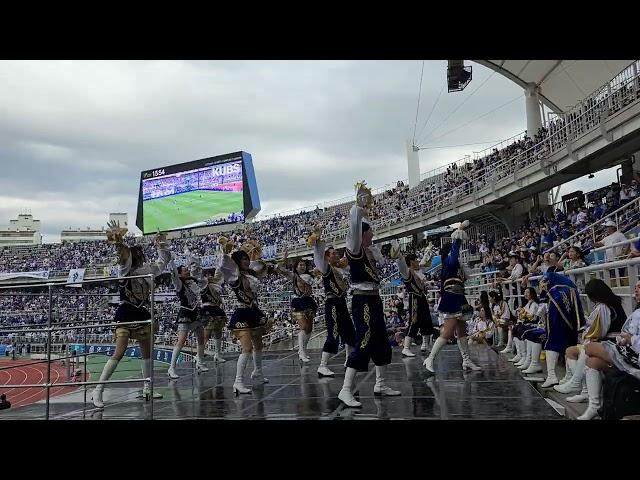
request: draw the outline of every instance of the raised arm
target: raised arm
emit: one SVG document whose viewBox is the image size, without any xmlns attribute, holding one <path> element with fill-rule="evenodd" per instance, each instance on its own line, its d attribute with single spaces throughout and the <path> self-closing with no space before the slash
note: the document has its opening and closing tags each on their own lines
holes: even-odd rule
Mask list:
<svg viewBox="0 0 640 480">
<path fill-rule="evenodd" d="M 346 240 L 346 246 L 348 251 L 353 254 L 357 254 L 360 250 L 362 243 L 362 219 L 365 218 L 366 214 L 365 210 L 357 205 L 353 205 L 350 211 L 349 225 L 349 229 Z"/>
<path fill-rule="evenodd" d="M 230 256 L 229 254 L 224 254 L 222 257 L 222 261 L 219 268 L 222 273 L 225 282 L 231 284 L 237 282 L 239 278 L 239 269 L 237 265 Z"/>
<path fill-rule="evenodd" d="M 231 284 L 237 282 L 239 278 L 239 269 L 237 265 L 233 260 L 229 254 L 230 254 L 233 248 L 233 243 L 224 237 L 219 237 L 218 242 L 223 254 L 221 258 L 221 262 L 219 269 L 222 273 L 225 282 Z"/>
<path fill-rule="evenodd" d="M 431 261 L 433 254 L 432 246 L 430 245 L 429 245 L 426 250 L 419 264 L 421 268 L 422 267 L 429 267 L 431 263 Z"/>
<path fill-rule="evenodd" d="M 283 258 L 282 261 L 277 263 L 274 270 L 277 273 L 292 281 L 294 279 L 294 275 L 292 271 L 290 271 L 284 267 L 285 264 L 288 258 L 288 251 L 289 250 L 285 249 L 283 254 Z"/>
<path fill-rule="evenodd" d="M 178 274 L 178 269 L 175 263 L 175 256 L 171 254 L 171 259 L 168 265 L 168 268 L 171 276 L 171 280 L 174 287 L 177 291 L 181 290 L 182 286 L 182 282 Z"/>
<path fill-rule="evenodd" d="M 110 221 L 107 225 L 107 229 L 106 234 L 108 243 L 115 245 L 118 255 L 118 264 L 122 270 L 127 268 L 127 274 L 131 264 L 131 257 L 129 249 L 123 242 L 123 238 L 127 231 L 127 228 L 121 228 L 118 221 Z"/>
<path fill-rule="evenodd" d="M 313 255 L 314 263 L 316 267 L 322 274 L 326 274 L 328 270 L 329 265 L 326 261 L 325 256 L 326 243 L 323 241 L 318 239 L 315 243 L 313 247 Z"/>
<path fill-rule="evenodd" d="M 349 226 L 346 242 L 347 250 L 354 255 L 359 253 L 362 243 L 362 221 L 367 215 L 367 209 L 373 205 L 373 197 L 371 191 L 364 181 L 356 184 L 356 202 L 352 207 L 350 211 Z"/>
<path fill-rule="evenodd" d="M 400 273 L 404 280 L 408 280 L 410 275 L 408 265 L 407 267 L 406 261 L 400 250 L 400 246 L 398 240 L 393 240 L 391 243 L 390 258 L 395 259 Z"/>
<path fill-rule="evenodd" d="M 201 264 L 201 258 L 197 256 L 193 255 L 189 253 L 187 259 L 190 269 L 190 276 L 195 279 L 200 289 L 205 288 L 208 282 L 206 278 L 204 278 L 203 271 Z"/>
<path fill-rule="evenodd" d="M 224 282 L 224 275 L 221 269 L 222 268 L 217 268 L 211 281 L 211 283 L 221 288 Z"/>
<path fill-rule="evenodd" d="M 158 259 L 155 263 L 151 265 L 152 272 L 156 277 L 162 275 L 170 261 L 172 260 L 172 255 L 170 251 L 166 242 L 166 234 L 162 233 L 158 233 L 156 236 L 155 241 L 158 255 Z"/>
<path fill-rule="evenodd" d="M 326 274 L 329 266 L 325 258 L 326 242 L 320 239 L 321 231 L 320 227 L 315 227 L 312 232 L 307 239 L 307 246 L 313 247 L 313 257 L 314 263 L 316 267 L 322 274 Z"/>
</svg>

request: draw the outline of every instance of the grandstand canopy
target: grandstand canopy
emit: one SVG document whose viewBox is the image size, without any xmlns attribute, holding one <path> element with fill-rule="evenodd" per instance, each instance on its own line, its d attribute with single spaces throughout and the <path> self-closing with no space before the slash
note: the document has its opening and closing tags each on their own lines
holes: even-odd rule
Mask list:
<svg viewBox="0 0 640 480">
<path fill-rule="evenodd" d="M 536 84 L 539 88 L 540 98 L 545 105 L 555 112 L 559 113 L 568 110 L 608 81 L 633 62 L 633 60 L 475 60 L 473 61 L 485 66 L 503 75 L 524 88 L 530 83 Z"/>
</svg>

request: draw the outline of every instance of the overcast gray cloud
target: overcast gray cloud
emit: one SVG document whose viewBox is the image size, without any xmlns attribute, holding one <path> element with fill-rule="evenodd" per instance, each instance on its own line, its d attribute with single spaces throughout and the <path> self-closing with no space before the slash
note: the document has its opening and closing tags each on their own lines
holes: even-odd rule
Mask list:
<svg viewBox="0 0 640 480">
<path fill-rule="evenodd" d="M 104 226 L 109 211 L 127 211 L 134 222 L 140 171 L 239 150 L 252 153 L 264 214 L 293 209 L 350 195 L 355 181 L 365 178 L 373 186 L 381 186 L 407 177 L 405 142 L 413 134 L 421 61 L 6 61 L 0 63 L 0 226 L 26 207 L 42 221 L 44 233 L 57 235 L 63 227 Z M 473 63 L 474 79 L 463 93 L 442 93 L 430 121 L 419 137 L 425 146 L 453 145 L 504 139 L 525 130 L 524 98 L 465 126 L 466 123 L 523 93 L 520 88 L 495 73 L 479 91 L 472 93 L 492 72 Z M 419 132 L 446 80 L 446 61 L 426 61 L 417 128 Z M 490 144 L 421 151 L 421 171 L 436 168 Z M 442 125 L 449 112 L 473 93 L 463 106 Z"/>
</svg>

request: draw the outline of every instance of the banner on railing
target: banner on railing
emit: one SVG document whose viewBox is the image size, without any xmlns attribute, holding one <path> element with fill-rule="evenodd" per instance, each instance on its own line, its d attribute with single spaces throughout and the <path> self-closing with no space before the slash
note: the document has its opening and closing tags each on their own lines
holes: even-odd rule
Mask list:
<svg viewBox="0 0 640 480">
<path fill-rule="evenodd" d="M 10 272 L 4 273 L 0 272 L 0 281 L 16 278 L 26 278 L 45 279 L 45 280 L 49 278 L 49 270 L 44 271 L 20 272 Z"/>
<path fill-rule="evenodd" d="M 82 284 L 77 282 L 81 282 L 84 280 L 85 270 L 83 267 L 78 269 L 71 269 L 68 276 L 67 283 L 69 287 L 82 287 Z"/>
<path fill-rule="evenodd" d="M 102 354 L 108 356 L 112 356 L 115 350 L 115 345 L 87 345 L 87 353 L 92 354 Z M 172 357 L 172 350 L 158 349 L 154 349 L 153 357 L 155 361 L 170 364 Z M 130 346 L 125 352 L 124 356 L 132 358 L 141 358 L 140 346 Z M 178 357 L 177 364 L 192 361 L 193 355 L 187 353 L 181 352 Z M 85 353 L 84 346 L 83 344 L 69 344 L 69 351 L 75 350 L 77 354 Z"/>
</svg>

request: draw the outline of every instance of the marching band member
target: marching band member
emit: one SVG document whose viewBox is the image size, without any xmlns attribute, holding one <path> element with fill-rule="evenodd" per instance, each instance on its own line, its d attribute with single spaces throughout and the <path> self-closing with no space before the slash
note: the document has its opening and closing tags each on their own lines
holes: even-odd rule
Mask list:
<svg viewBox="0 0 640 480">
<path fill-rule="evenodd" d="M 474 317 L 471 323 L 469 333 L 469 343 L 487 344 L 487 339 L 489 339 L 491 335 L 490 319 L 492 315 L 488 311 L 485 306 L 481 304 L 479 307 L 477 317 Z"/>
<path fill-rule="evenodd" d="M 158 259 L 156 263 L 148 263 L 140 246 L 127 247 L 122 240 L 128 229 L 120 228 L 119 222 L 113 221 L 108 224 L 106 235 L 108 243 L 114 244 L 118 250 L 119 277 L 127 277 L 151 274 L 155 277 L 160 276 L 171 259 L 171 254 L 166 245 L 166 234 L 157 233 L 155 240 L 158 250 Z M 115 328 L 116 346 L 113 354 L 105 364 L 99 380 L 106 381 L 111 377 L 127 348 L 129 339 L 137 340 L 140 348 L 142 363 L 143 376 L 148 379 L 152 374 L 151 346 L 149 342 L 155 330 L 148 324 L 139 325 L 129 324 L 120 326 Z M 150 300 L 149 296 L 153 285 L 153 280 L 148 278 L 133 278 L 119 281 L 120 303 L 115 313 L 114 322 L 131 322 L 149 320 L 152 316 L 147 308 Z M 103 397 L 104 383 L 97 384 L 92 394 L 93 403 L 98 408 L 104 408 Z M 148 401 L 150 393 L 150 385 L 145 381 L 143 388 L 143 395 Z M 159 393 L 154 392 L 154 398 L 163 398 Z"/>
<path fill-rule="evenodd" d="M 177 322 L 177 340 L 173 350 L 170 366 L 167 372 L 169 378 L 174 379 L 180 378 L 175 369 L 179 355 L 190 332 L 195 332 L 197 342 L 196 369 L 198 373 L 209 371 L 204 362 L 204 331 L 200 317 L 201 291 L 206 284 L 206 279 L 202 279 L 202 271 L 199 258 L 192 256 L 187 250 L 187 262 L 189 266 L 175 266 L 175 257 L 173 257 L 170 266 L 171 277 L 180 304 Z"/>
<path fill-rule="evenodd" d="M 325 294 L 325 303 L 324 301 L 327 337 L 323 348 L 320 365 L 317 371 L 320 376 L 334 376 L 334 373 L 327 366 L 330 355 L 338 353 L 339 339 L 344 343 L 347 359 L 355 347 L 356 343 L 354 326 L 347 307 L 346 299 L 348 287 L 343 276 L 343 270 L 347 265 L 347 258 L 341 259 L 335 248 L 326 246 L 325 242 L 320 239 L 320 230 L 316 229 L 308 239 L 308 245 L 313 246 L 314 263 L 322 277 Z"/>
<path fill-rule="evenodd" d="M 309 272 L 309 267 L 306 261 L 301 259 L 297 262 L 294 270 L 290 271 L 279 264 L 276 268 L 277 272 L 285 277 L 292 282 L 293 286 L 294 296 L 291 301 L 291 312 L 292 320 L 295 319 L 299 327 L 298 338 L 298 353 L 300 361 L 307 364 L 310 360 L 305 349 L 311 336 L 314 321 L 318 307 L 312 295 L 312 286 L 314 282 L 313 278 Z M 285 249 L 282 265 L 287 259 L 287 252 Z"/>
<path fill-rule="evenodd" d="M 222 270 L 220 268 L 206 271 L 206 284 L 201 291 L 201 299 L 202 303 L 201 312 L 204 328 L 204 344 L 206 345 L 212 336 L 214 340 L 214 361 L 220 363 L 226 362 L 222 355 L 222 333 L 227 320 L 222 297 L 223 292 L 224 276 Z"/>
<path fill-rule="evenodd" d="M 426 345 L 427 339 L 433 334 L 433 329 L 426 291 L 426 281 L 420 269 L 420 265 L 425 259 L 419 263 L 414 253 L 410 253 L 404 256 L 401 255 L 399 243 L 395 239 L 391 247 L 391 258 L 396 260 L 402 280 L 408 295 L 409 309 L 408 307 L 409 316 L 405 333 L 404 347 L 401 354 L 405 357 L 415 357 L 415 354 L 411 352 L 410 347 L 413 340 L 419 331 L 423 338 L 423 344 Z"/>
<path fill-rule="evenodd" d="M 444 314 L 444 324 L 440 330 L 440 335 L 434 343 L 433 348 L 423 364 L 428 371 L 434 373 L 434 360 L 442 347 L 457 334 L 458 339 L 457 344 L 463 360 L 462 365 L 463 369 L 480 370 L 480 367 L 472 362 L 468 350 L 468 339 L 466 335 L 466 322 L 470 317 L 473 311 L 472 307 L 468 304 L 464 292 L 464 283 L 465 273 L 459 259 L 460 249 L 463 240 L 469 239 L 464 229 L 470 224 L 465 220 L 451 236 L 453 243 L 446 243 L 440 250 L 442 265 L 441 282 L 441 295 L 438 310 Z"/>
<path fill-rule="evenodd" d="M 355 400 L 352 391 L 357 370 L 366 372 L 370 358 L 374 362 L 376 371 L 376 381 L 373 394 L 391 396 L 400 395 L 400 392 L 392 389 L 385 384 L 385 375 L 386 367 L 391 361 L 392 351 L 387 337 L 382 300 L 379 293 L 380 279 L 375 261 L 382 263 L 384 259 L 379 249 L 373 245 L 373 233 L 366 213 L 373 203 L 373 197 L 371 191 L 364 182 L 356 184 L 356 204 L 351 207 L 349 225 L 346 243 L 347 248 L 346 253 L 349 263 L 353 291 L 352 302 L 352 312 L 356 335 L 356 348 L 348 356 L 343 387 L 337 397 L 349 407 L 360 407 L 361 403 Z"/>
<path fill-rule="evenodd" d="M 498 347 L 505 346 L 504 337 L 504 329 L 508 326 L 511 321 L 511 311 L 508 302 L 504 299 L 501 291 L 499 290 L 489 292 L 489 296 L 493 305 L 493 320 L 496 326 L 498 341 Z"/>
<path fill-rule="evenodd" d="M 547 369 L 547 377 L 541 387 L 546 388 L 558 384 L 555 368 L 560 352 L 564 352 L 569 347 L 577 344 L 579 328 L 584 324 L 584 316 L 576 285 L 566 276 L 553 272 L 546 272 L 540 283 L 540 288 L 546 291 L 549 300 L 546 327 L 541 333 L 539 329 L 531 330 L 533 344 L 531 366 L 522 372 L 526 374 L 542 372 L 542 368 L 539 362 L 539 354 L 543 348 L 545 352 Z"/>
<path fill-rule="evenodd" d="M 270 329 L 272 324 L 258 307 L 257 297 L 260 284 L 259 279 L 267 275 L 272 269 L 261 259 L 261 246 L 255 241 L 251 240 L 244 243 L 241 248 L 231 253 L 235 244 L 221 236 L 218 240 L 223 250 L 222 263 L 220 267 L 223 273 L 225 281 L 235 294 L 240 306 L 236 308 L 230 320 L 228 327 L 241 344 L 242 352 L 238 358 L 236 370 L 236 377 L 233 386 L 235 395 L 251 393 L 251 389 L 245 386 L 243 378 L 245 368 L 249 358 L 253 352 L 254 369 L 250 377 L 261 383 L 268 383 L 268 379 L 263 376 L 262 369 L 262 336 Z"/>
<path fill-rule="evenodd" d="M 623 325 L 621 333 L 615 337 L 615 340 L 608 340 L 601 342 L 590 342 L 585 348 L 587 356 L 585 375 L 588 393 L 589 403 L 588 407 L 584 414 L 578 417 L 578 420 L 590 420 L 596 417 L 601 404 L 601 392 L 602 384 L 601 371 L 612 366 L 640 380 L 640 303 Z M 636 302 L 640 302 L 640 280 L 635 285 L 634 293 Z"/>
<path fill-rule="evenodd" d="M 510 312 L 514 311 L 520 306 L 520 300 L 518 297 L 519 281 L 523 273 L 523 267 L 521 258 L 517 252 L 511 252 L 509 260 L 510 266 L 512 267 L 510 276 L 501 282 L 504 284 L 510 284 L 509 288 L 511 293 L 509 303 L 508 301 Z M 510 317 L 506 325 L 508 333 L 508 339 L 505 348 L 498 353 L 513 353 L 513 331 L 512 333 L 513 323 Z M 502 327 L 500 332 L 503 334 Z"/>
<path fill-rule="evenodd" d="M 516 349 L 516 355 L 508 361 L 514 362 L 515 366 L 525 362 L 526 354 L 526 342 L 522 339 L 522 335 L 525 331 L 536 327 L 536 318 L 539 307 L 539 299 L 536 291 L 534 287 L 529 287 L 524 290 L 524 297 L 527 304 L 523 307 L 518 308 L 517 312 L 517 323 L 513 327 L 513 339 Z"/>
</svg>

